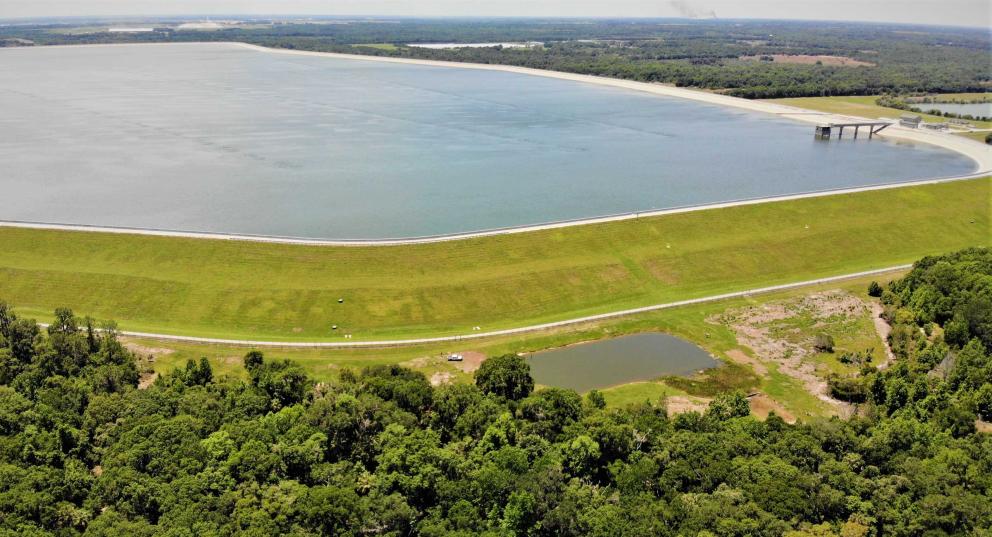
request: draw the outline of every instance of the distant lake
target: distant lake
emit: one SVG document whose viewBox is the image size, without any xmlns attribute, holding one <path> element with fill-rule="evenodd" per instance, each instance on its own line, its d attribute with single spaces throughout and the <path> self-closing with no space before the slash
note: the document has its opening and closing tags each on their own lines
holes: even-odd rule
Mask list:
<svg viewBox="0 0 992 537">
<path fill-rule="evenodd" d="M 533 354 L 527 358 L 535 383 L 557 387 L 570 388 L 582 392 L 638 381 L 650 380 L 669 375 L 687 376 L 704 369 L 716 366 L 719 362 L 701 348 L 685 340 L 661 333 L 643 333 L 570 346 Z"/>
<path fill-rule="evenodd" d="M 874 139 L 816 141 L 812 126 L 763 114 L 622 89 L 514 73 L 265 53 L 224 43 L 0 49 L 0 219 L 321 238 L 382 238 L 454 233 L 637 211 L 969 173 L 975 167 L 970 159 L 940 148 Z"/>
<path fill-rule="evenodd" d="M 936 109 L 942 112 L 953 113 L 963 115 L 971 115 L 975 117 L 992 117 L 992 102 L 985 102 L 981 103 L 969 103 L 965 104 L 951 103 L 918 103 L 911 105 L 925 112 Z"/>
</svg>

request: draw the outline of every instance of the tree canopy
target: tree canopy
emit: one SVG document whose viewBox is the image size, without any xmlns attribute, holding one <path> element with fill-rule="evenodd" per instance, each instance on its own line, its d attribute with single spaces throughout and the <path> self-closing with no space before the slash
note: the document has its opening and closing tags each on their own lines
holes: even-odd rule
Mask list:
<svg viewBox="0 0 992 537">
<path fill-rule="evenodd" d="M 184 30 L 167 21 L 159 21 L 157 32 L 117 33 L 66 30 L 66 24 L 48 22 L 0 26 L 0 46 L 142 42 L 241 41 L 277 48 L 510 65 L 721 90 L 738 97 L 755 98 L 912 93 L 986 92 L 992 79 L 992 65 L 988 60 L 990 36 L 984 28 L 944 28 L 930 26 L 798 21 L 690 20 L 605 19 L 571 20 L 550 19 L 484 20 L 444 19 L 404 19 L 388 21 L 350 21 L 346 24 L 318 24 L 290 21 L 212 31 Z M 426 48 L 407 45 L 429 43 L 494 43 L 526 41 L 544 45 L 527 47 Z"/>
<path fill-rule="evenodd" d="M 664 400 L 608 409 L 597 392 L 583 398 L 571 390 L 551 388 L 534 391 L 526 362 L 514 355 L 489 359 L 478 372 L 476 383 L 433 387 L 421 373 L 393 365 L 342 372 L 337 382 L 313 383 L 298 365 L 253 351 L 244 356 L 245 378 L 217 377 L 207 360 L 193 361 L 138 389 L 140 369 L 111 326 L 99 330 L 67 309 L 59 309 L 47 331 L 0 301 L 0 536 L 420 535 L 427 536 L 609 535 L 846 536 L 987 535 L 992 522 L 992 435 L 976 431 L 977 418 L 992 419 L 992 355 L 988 339 L 988 301 L 992 287 L 992 252 L 976 249 L 921 260 L 907 276 L 883 289 L 896 360 L 883 369 L 867 366 L 845 388 L 861 395 L 857 416 L 788 424 L 773 414 L 761 422 L 750 415 L 747 399 L 740 393 L 719 394 L 705 413 L 668 414 Z"/>
</svg>

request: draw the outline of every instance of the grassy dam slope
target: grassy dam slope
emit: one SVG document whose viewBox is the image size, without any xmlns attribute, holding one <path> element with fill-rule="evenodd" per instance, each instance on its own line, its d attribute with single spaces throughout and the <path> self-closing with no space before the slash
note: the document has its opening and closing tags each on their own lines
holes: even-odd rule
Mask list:
<svg viewBox="0 0 992 537">
<path fill-rule="evenodd" d="M 122 329 L 195 336 L 292 341 L 339 340 L 351 333 L 354 340 L 436 336 L 513 327 L 909 263 L 922 256 L 970 246 L 992 245 L 992 178 L 733 207 L 607 223 L 421 245 L 383 246 L 311 246 L 70 231 L 0 228 L 0 298 L 23 307 L 20 312 L 45 320 L 56 306 L 70 306 L 80 315 L 116 319 Z"/>
</svg>

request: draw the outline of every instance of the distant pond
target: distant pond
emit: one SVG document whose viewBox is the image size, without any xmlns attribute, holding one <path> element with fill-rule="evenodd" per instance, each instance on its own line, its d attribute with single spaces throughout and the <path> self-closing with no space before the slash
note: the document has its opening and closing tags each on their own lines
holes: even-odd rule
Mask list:
<svg viewBox="0 0 992 537">
<path fill-rule="evenodd" d="M 570 346 L 532 354 L 527 359 L 535 382 L 543 385 L 574 389 L 580 393 L 631 382 L 649 380 L 668 375 L 687 376 L 704 369 L 715 367 L 719 362 L 703 349 L 685 340 L 662 333 L 643 333 Z"/>
<path fill-rule="evenodd" d="M 992 102 L 983 102 L 981 103 L 919 103 L 911 105 L 927 112 L 933 110 L 937 110 L 943 113 L 952 113 L 962 115 L 970 115 L 976 117 L 992 117 Z"/>
</svg>

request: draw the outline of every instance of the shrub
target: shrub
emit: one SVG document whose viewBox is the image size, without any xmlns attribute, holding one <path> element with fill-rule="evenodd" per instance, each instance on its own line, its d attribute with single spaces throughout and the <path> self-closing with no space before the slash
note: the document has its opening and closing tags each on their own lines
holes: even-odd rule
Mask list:
<svg viewBox="0 0 992 537">
<path fill-rule="evenodd" d="M 864 403 L 867 399 L 867 389 L 862 379 L 858 378 L 842 377 L 834 375 L 828 379 L 828 385 L 832 396 L 837 399 L 852 403 Z"/>
<path fill-rule="evenodd" d="M 814 349 L 819 352 L 827 352 L 832 353 L 834 349 L 835 342 L 832 336 L 828 334 L 820 334 L 815 337 L 814 342 Z"/>
<path fill-rule="evenodd" d="M 883 289 L 880 284 L 876 281 L 872 281 L 869 285 L 868 290 L 868 295 L 874 297 L 882 297 Z"/>
</svg>

